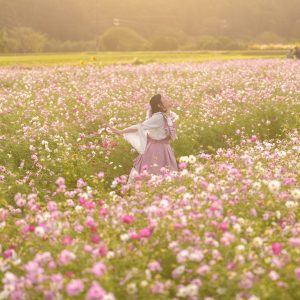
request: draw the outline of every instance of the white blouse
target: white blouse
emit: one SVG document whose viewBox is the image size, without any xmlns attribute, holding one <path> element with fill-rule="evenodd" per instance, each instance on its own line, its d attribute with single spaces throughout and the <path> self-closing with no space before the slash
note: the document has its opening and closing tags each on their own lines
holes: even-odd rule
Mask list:
<svg viewBox="0 0 300 300">
<path fill-rule="evenodd" d="M 136 128 L 137 132 L 123 134 L 123 136 L 140 154 L 144 153 L 147 141 L 147 132 L 149 137 L 153 139 L 160 140 L 166 138 L 166 134 L 164 126 L 164 118 L 162 113 L 158 112 L 153 114 L 150 118 L 146 119 L 143 123 L 136 124 L 131 126 L 125 129 L 132 128 Z M 176 121 L 179 117 L 176 113 L 170 111 L 170 114 L 172 121 Z"/>
</svg>

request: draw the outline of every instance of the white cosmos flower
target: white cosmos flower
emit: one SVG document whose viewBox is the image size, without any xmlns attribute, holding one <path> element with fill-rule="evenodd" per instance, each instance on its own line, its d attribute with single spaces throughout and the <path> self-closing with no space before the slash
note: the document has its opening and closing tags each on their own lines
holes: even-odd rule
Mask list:
<svg viewBox="0 0 300 300">
<path fill-rule="evenodd" d="M 198 174 L 203 170 L 203 166 L 195 168 L 195 173 Z"/>
<path fill-rule="evenodd" d="M 169 202 L 165 199 L 164 199 L 160 201 L 159 206 L 163 208 L 167 208 L 169 206 Z"/>
<path fill-rule="evenodd" d="M 177 274 L 182 274 L 185 270 L 185 266 L 183 265 L 181 265 L 175 269 Z"/>
<path fill-rule="evenodd" d="M 279 219 L 281 218 L 281 212 L 277 210 L 275 213 L 276 214 L 276 218 Z"/>
<path fill-rule="evenodd" d="M 198 291 L 199 289 L 197 285 L 193 284 L 190 284 L 185 287 L 186 292 L 189 297 L 196 297 L 198 295 Z"/>
<path fill-rule="evenodd" d="M 191 193 L 187 192 L 185 194 L 184 192 L 183 199 L 185 200 L 189 200 L 193 198 L 193 195 Z"/>
<path fill-rule="evenodd" d="M 0 299 L 8 299 L 9 297 L 9 291 L 8 290 L 4 290 L 0 292 Z"/>
<path fill-rule="evenodd" d="M 103 296 L 103 300 L 115 300 L 115 296 L 113 294 L 109 293 L 110 294 L 107 294 Z"/>
<path fill-rule="evenodd" d="M 235 247 L 236 252 L 243 252 L 245 250 L 245 246 L 243 245 L 239 245 Z"/>
<path fill-rule="evenodd" d="M 254 182 L 253 184 L 253 188 L 256 190 L 260 190 L 261 186 L 261 183 L 257 181 L 258 182 Z"/>
<path fill-rule="evenodd" d="M 79 205 L 78 204 L 75 208 L 75 211 L 78 212 L 82 211 L 83 209 L 83 207 Z"/>
<path fill-rule="evenodd" d="M 300 200 L 300 189 L 296 188 L 295 188 L 291 190 L 291 194 L 294 200 Z"/>
<path fill-rule="evenodd" d="M 189 173 L 187 169 L 183 169 L 180 173 L 180 176 L 184 176 L 189 174 L 187 173 Z"/>
<path fill-rule="evenodd" d="M 209 192 L 212 192 L 215 186 L 213 183 L 209 183 L 207 189 Z"/>
<path fill-rule="evenodd" d="M 140 284 L 141 287 L 144 288 L 148 285 L 148 282 L 145 280 L 143 280 Z"/>
<path fill-rule="evenodd" d="M 189 155 L 188 159 L 189 163 L 194 164 L 196 161 L 196 157 L 193 155 Z"/>
<path fill-rule="evenodd" d="M 241 228 L 240 224 L 234 224 L 233 227 L 234 230 L 239 233 L 241 232 Z"/>
<path fill-rule="evenodd" d="M 247 299 L 250 300 L 260 300 L 260 298 L 254 295 L 252 295 Z"/>
<path fill-rule="evenodd" d="M 268 182 L 268 187 L 271 193 L 275 193 L 279 192 L 281 185 L 281 183 L 277 180 L 272 180 Z"/>
<path fill-rule="evenodd" d="M 219 295 L 224 295 L 226 292 L 226 288 L 219 288 L 218 287 L 217 292 Z"/>
<path fill-rule="evenodd" d="M 196 261 L 200 262 L 203 258 L 204 256 L 202 252 L 203 251 L 198 250 L 194 252 L 193 251 L 190 255 L 189 253 L 189 260 L 192 261 Z"/>
<path fill-rule="evenodd" d="M 34 231 L 34 232 L 37 236 L 42 237 L 45 235 L 45 231 L 43 227 L 39 226 L 37 226 Z"/>
<path fill-rule="evenodd" d="M 298 203 L 294 201 L 286 201 L 285 205 L 286 205 L 287 208 L 293 208 L 298 206 Z"/>
<path fill-rule="evenodd" d="M 176 297 L 186 297 L 188 296 L 188 292 L 186 288 L 187 287 L 180 287 L 176 295 L 178 296 Z"/>
<path fill-rule="evenodd" d="M 127 234 L 121 234 L 120 239 L 123 241 L 128 241 L 130 238 L 131 237 Z"/>
<path fill-rule="evenodd" d="M 187 156 L 181 156 L 179 160 L 179 162 L 183 162 L 188 163 L 189 161 L 189 157 Z"/>
<path fill-rule="evenodd" d="M 127 285 L 126 289 L 129 294 L 135 294 L 137 292 L 137 288 L 135 283 L 131 283 Z"/>
<path fill-rule="evenodd" d="M 259 247 L 263 245 L 263 240 L 259 237 L 257 237 L 253 239 L 253 242 L 254 246 Z"/>
<path fill-rule="evenodd" d="M 107 259 L 111 259 L 111 258 L 115 257 L 115 253 L 112 251 L 108 251 L 108 253 L 106 255 Z"/>
</svg>

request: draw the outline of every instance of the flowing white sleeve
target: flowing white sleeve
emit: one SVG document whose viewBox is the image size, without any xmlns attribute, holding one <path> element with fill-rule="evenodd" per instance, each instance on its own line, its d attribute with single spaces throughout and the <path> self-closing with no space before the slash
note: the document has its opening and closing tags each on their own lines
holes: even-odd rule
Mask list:
<svg viewBox="0 0 300 300">
<path fill-rule="evenodd" d="M 172 121 L 176 122 L 179 118 L 179 117 L 175 112 L 171 111 L 170 112 L 172 120 Z"/>
<path fill-rule="evenodd" d="M 144 153 L 147 142 L 147 130 L 156 128 L 160 127 L 160 120 L 161 116 L 158 115 L 160 114 L 155 114 L 148 119 L 143 122 L 135 125 L 133 125 L 127 128 L 133 128 L 137 129 L 137 131 L 132 133 L 127 133 L 123 134 L 123 137 L 137 150 L 139 154 L 143 154 Z"/>
</svg>

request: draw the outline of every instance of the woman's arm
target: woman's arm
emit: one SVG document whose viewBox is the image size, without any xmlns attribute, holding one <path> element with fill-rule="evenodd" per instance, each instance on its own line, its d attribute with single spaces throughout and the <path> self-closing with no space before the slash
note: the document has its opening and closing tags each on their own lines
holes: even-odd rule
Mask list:
<svg viewBox="0 0 300 300">
<path fill-rule="evenodd" d="M 122 130 L 117 129 L 112 127 L 108 125 L 112 132 L 120 135 L 128 133 L 134 133 L 138 131 L 139 130 L 138 127 L 140 127 L 144 130 L 159 128 L 161 125 L 162 116 L 158 114 L 154 114 L 156 115 L 153 115 L 142 123 L 136 124 Z"/>
<path fill-rule="evenodd" d="M 131 128 L 126 128 L 122 130 L 121 130 L 108 126 L 114 134 L 115 133 L 121 135 L 126 133 L 130 133 L 137 132 L 138 129 L 137 128 L 129 127 Z"/>
<path fill-rule="evenodd" d="M 136 128 L 127 128 L 125 129 L 124 129 L 120 131 L 121 133 L 119 134 L 131 133 L 136 132 L 139 130 Z"/>
</svg>

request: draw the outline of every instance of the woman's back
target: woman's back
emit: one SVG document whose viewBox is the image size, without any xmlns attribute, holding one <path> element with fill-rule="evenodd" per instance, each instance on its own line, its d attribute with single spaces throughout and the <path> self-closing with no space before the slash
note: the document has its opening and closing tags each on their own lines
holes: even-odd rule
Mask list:
<svg viewBox="0 0 300 300">
<path fill-rule="evenodd" d="M 167 137 L 165 129 L 164 118 L 161 112 L 156 112 L 158 113 L 155 113 L 148 119 L 141 124 L 143 129 L 146 130 L 150 138 L 158 140 L 164 139 Z"/>
<path fill-rule="evenodd" d="M 149 137 L 153 139 L 160 140 L 164 139 L 167 137 L 167 133 L 165 128 L 166 124 L 165 125 L 166 120 L 164 115 L 160 112 L 156 112 L 158 113 L 155 113 L 149 118 L 141 124 L 142 128 L 148 132 Z M 171 120 L 173 122 L 174 122 L 178 119 L 178 115 L 173 112 L 170 112 L 168 116 Z"/>
</svg>

